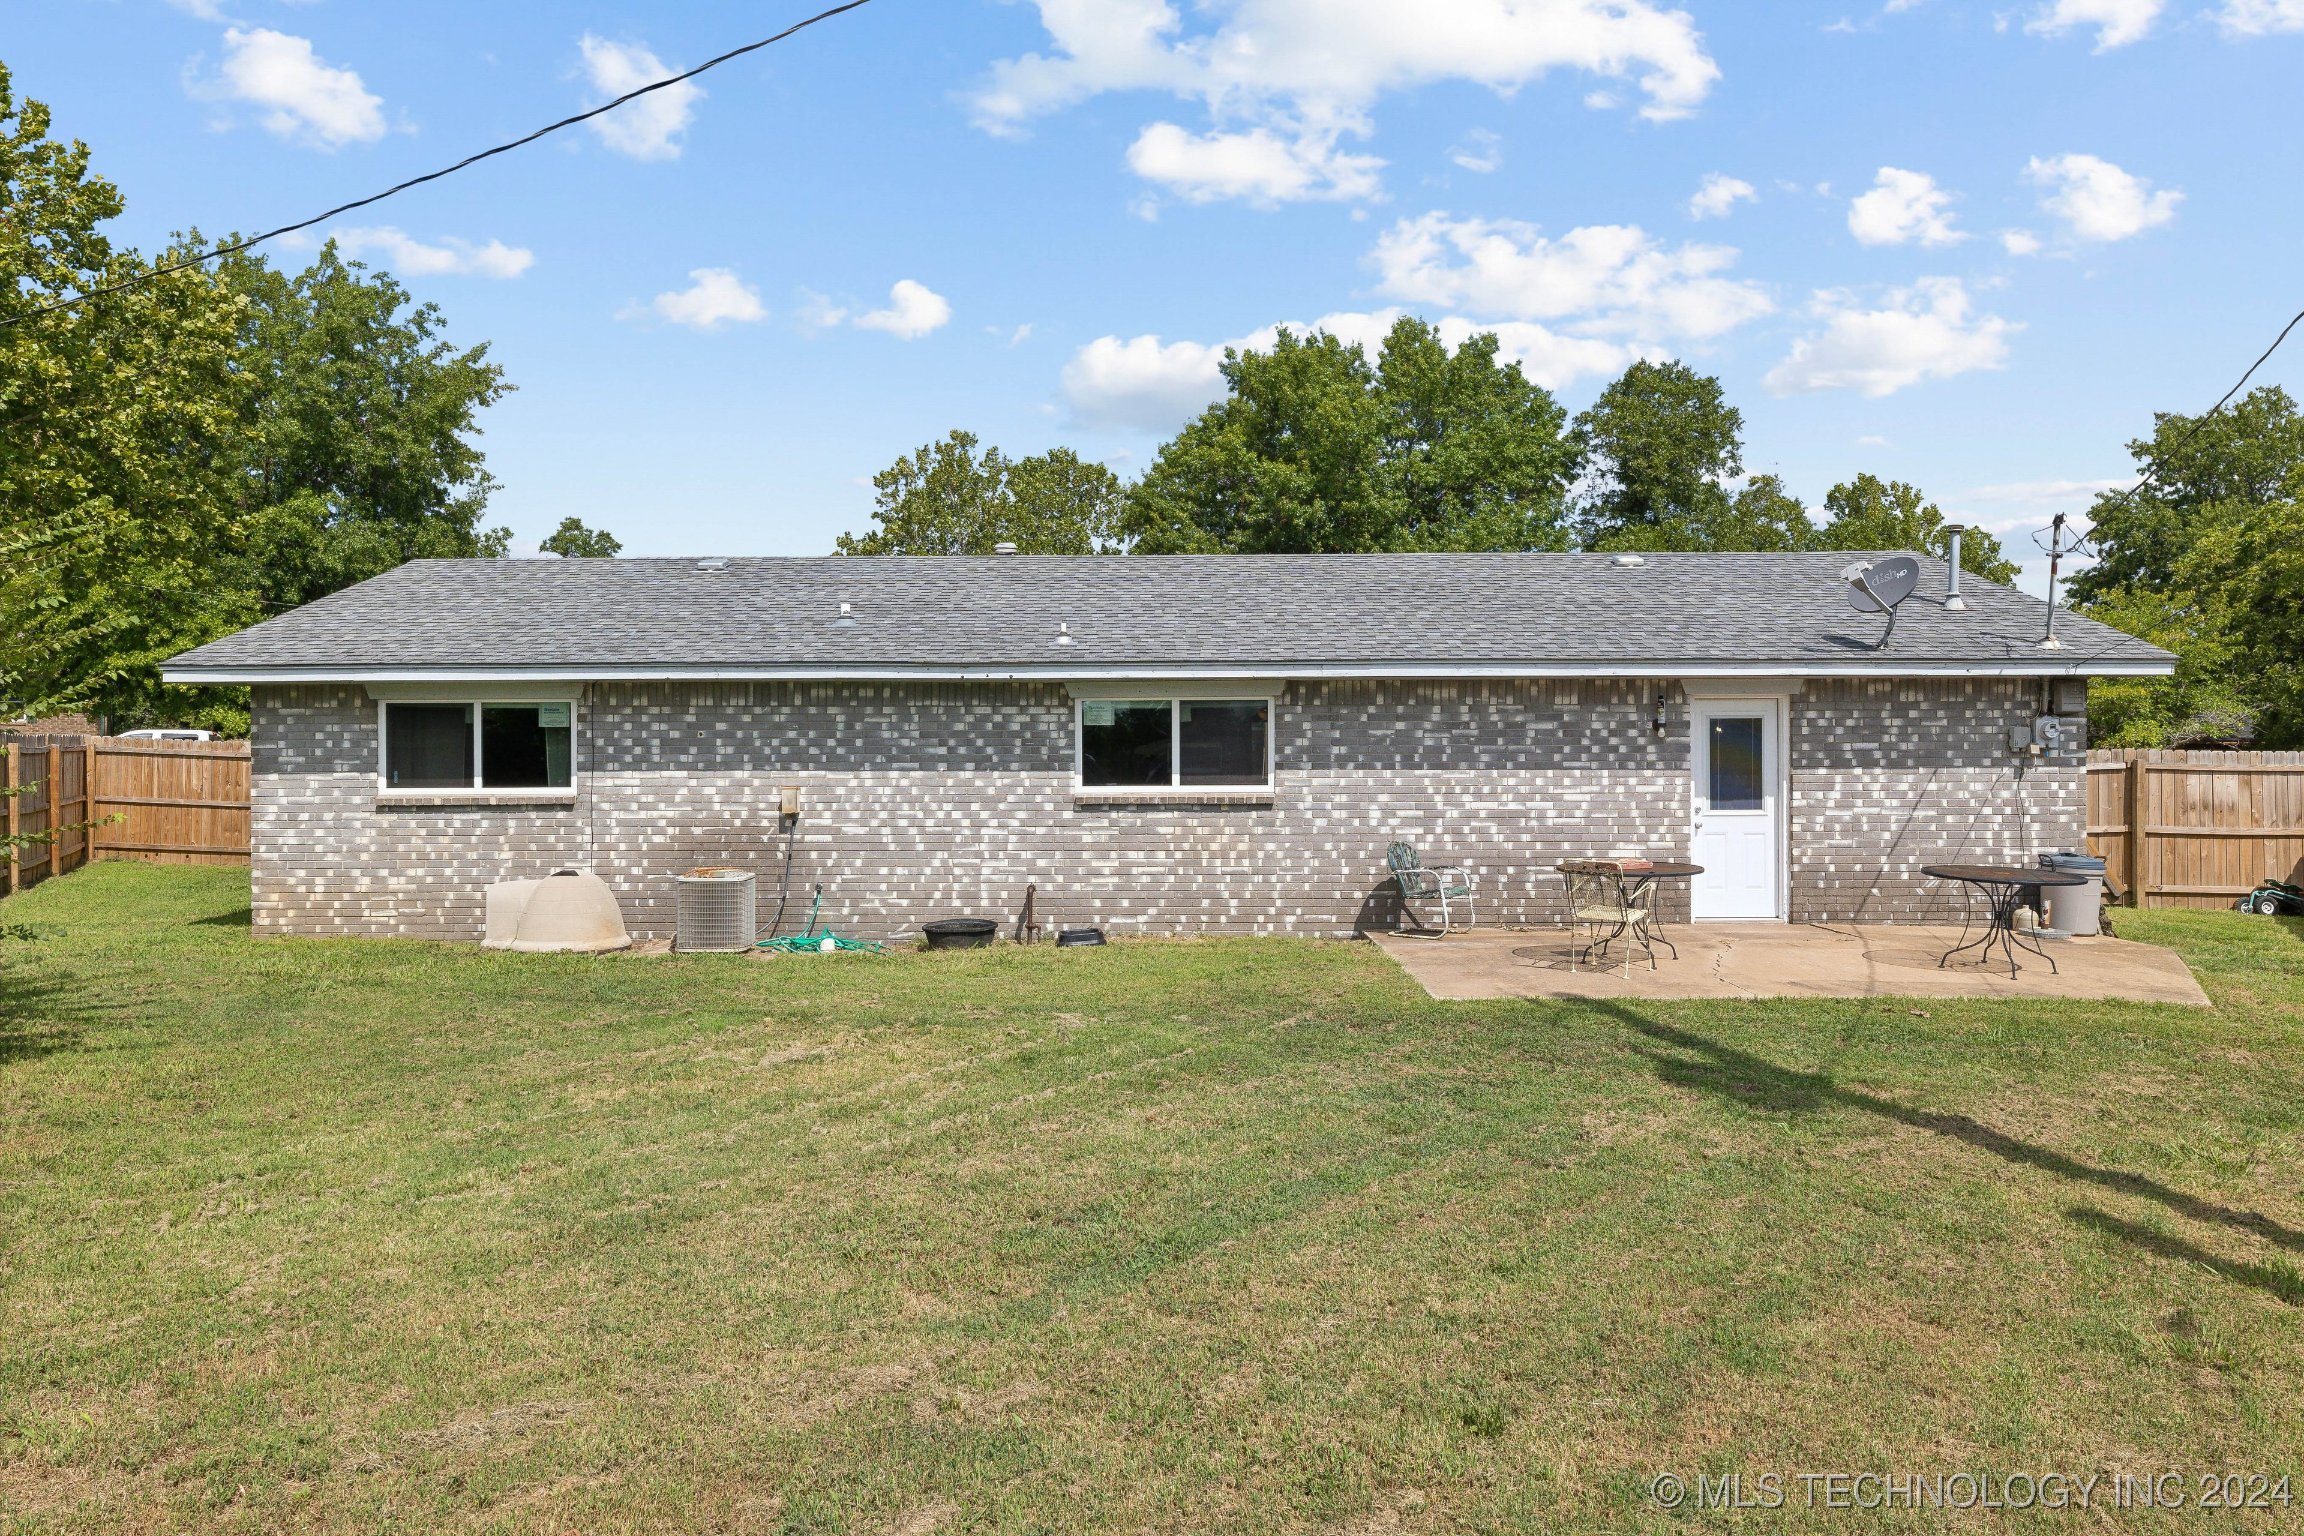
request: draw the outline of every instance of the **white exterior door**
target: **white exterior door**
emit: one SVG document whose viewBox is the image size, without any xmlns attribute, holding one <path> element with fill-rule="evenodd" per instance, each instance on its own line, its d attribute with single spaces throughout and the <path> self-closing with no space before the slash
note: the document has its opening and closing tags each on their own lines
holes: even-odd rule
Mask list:
<svg viewBox="0 0 2304 1536">
<path fill-rule="evenodd" d="M 1691 709 L 1694 819 L 1691 856 L 1705 871 L 1692 882 L 1693 916 L 1698 920 L 1781 920 L 1786 912 L 1782 889 L 1785 816 L 1781 786 L 1781 732 L 1784 703 L 1776 699 L 1697 699 Z"/>
</svg>

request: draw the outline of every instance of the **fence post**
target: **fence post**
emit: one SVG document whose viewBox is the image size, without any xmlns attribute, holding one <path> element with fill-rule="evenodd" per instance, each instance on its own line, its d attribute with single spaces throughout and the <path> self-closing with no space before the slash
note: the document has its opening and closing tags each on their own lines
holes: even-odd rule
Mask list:
<svg viewBox="0 0 2304 1536">
<path fill-rule="evenodd" d="M 2145 819 L 2148 796 L 2146 787 L 2148 771 L 2146 753 L 2132 750 L 2127 757 L 2124 794 L 2129 832 L 2127 851 L 2129 888 L 2131 904 L 2139 909 L 2148 905 L 2145 882 L 2150 865 L 2147 848 L 2149 837 Z"/>
<path fill-rule="evenodd" d="M 62 866 L 64 842 L 58 829 L 66 824 L 63 819 L 61 791 L 61 744 L 52 738 L 47 753 L 47 777 L 44 794 L 47 810 L 47 826 L 49 833 L 47 872 L 52 879 L 66 872 Z"/>
<path fill-rule="evenodd" d="M 83 767 L 83 792 L 78 801 L 79 812 L 75 820 L 85 828 L 79 835 L 80 846 L 78 863 L 74 865 L 75 869 L 84 868 L 89 861 L 90 840 L 92 833 L 89 799 L 90 787 L 87 770 L 89 765 L 87 737 L 83 736 L 78 739 L 78 749 L 82 757 Z"/>
<path fill-rule="evenodd" d="M 84 820 L 89 824 L 83 840 L 83 866 L 92 863 L 98 847 L 98 831 L 102 819 L 98 814 L 99 803 L 97 778 L 100 764 L 99 738 L 83 738 L 84 766 Z"/>
<path fill-rule="evenodd" d="M 6 798 L 6 827 L 9 838 L 7 853 L 7 894 L 15 894 L 20 888 L 21 869 L 20 850 L 15 840 L 20 824 L 19 796 L 11 793 Z M 13 792 L 19 785 L 19 747 L 11 742 L 5 748 L 5 788 Z"/>
</svg>

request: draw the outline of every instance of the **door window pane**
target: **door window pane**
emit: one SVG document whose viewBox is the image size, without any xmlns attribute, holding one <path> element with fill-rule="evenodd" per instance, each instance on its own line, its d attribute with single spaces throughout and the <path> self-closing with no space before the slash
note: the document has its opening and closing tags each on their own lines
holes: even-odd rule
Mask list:
<svg viewBox="0 0 2304 1536">
<path fill-rule="evenodd" d="M 465 788 L 473 784 L 471 705 L 395 704 L 386 705 L 386 786 L 400 789 Z"/>
<path fill-rule="evenodd" d="M 1763 718 L 1714 718 L 1708 726 L 1709 806 L 1718 811 L 1763 810 L 1765 793 Z"/>
<path fill-rule="evenodd" d="M 484 705 L 482 716 L 482 772 L 488 788 L 564 788 L 572 785 L 571 704 Z"/>
<path fill-rule="evenodd" d="M 1101 787 L 1168 786 L 1172 781 L 1172 705 L 1167 702 L 1088 700 L 1081 704 L 1081 781 L 1084 786 Z"/>
<path fill-rule="evenodd" d="M 1186 785 L 1262 785 L 1266 779 L 1269 704 L 1265 701 L 1193 701 L 1180 701 L 1180 780 Z"/>
</svg>

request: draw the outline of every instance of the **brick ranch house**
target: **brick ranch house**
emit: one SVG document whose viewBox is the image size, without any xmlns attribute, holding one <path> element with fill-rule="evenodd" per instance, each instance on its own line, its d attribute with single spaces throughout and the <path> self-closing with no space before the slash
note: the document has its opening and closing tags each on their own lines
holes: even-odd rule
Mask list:
<svg viewBox="0 0 2304 1536">
<path fill-rule="evenodd" d="M 1065 557 L 419 561 L 172 660 L 168 681 L 253 688 L 253 918 L 260 933 L 478 938 L 487 883 L 584 867 L 611 883 L 637 936 L 669 933 L 675 873 L 703 864 L 753 867 L 773 893 L 790 849 L 792 890 L 826 886 L 825 917 L 844 933 L 895 935 L 939 916 L 1013 917 L 1034 883 L 1043 920 L 1134 933 L 1245 931 L 1340 935 L 1396 921 L 1383 859 L 1395 838 L 1478 871 L 1484 923 L 1553 921 L 1561 857 L 1638 850 L 1707 866 L 1668 918 L 1892 922 L 1947 914 L 1952 898 L 1918 873 L 1935 860 L 2017 860 L 2084 846 L 2081 758 L 2024 749 L 2038 716 L 2083 717 L 2089 677 L 2167 674 L 2169 654 L 2088 620 L 2060 615 L 2061 648 L 2043 648 L 2041 601 L 1972 579 L 1957 611 L 1932 559 L 1883 651 L 1881 619 L 1850 610 L 1840 554 L 1416 554 L 1367 556 Z"/>
</svg>

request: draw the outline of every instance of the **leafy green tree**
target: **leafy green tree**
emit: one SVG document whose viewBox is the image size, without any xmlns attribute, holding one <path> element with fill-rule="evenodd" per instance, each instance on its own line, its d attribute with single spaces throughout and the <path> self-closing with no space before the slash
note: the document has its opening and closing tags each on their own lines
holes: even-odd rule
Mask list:
<svg viewBox="0 0 2304 1536">
<path fill-rule="evenodd" d="M 441 341 L 438 310 L 416 305 L 389 276 L 344 263 L 329 246 L 308 271 L 290 277 L 247 255 L 94 297 L 76 307 L 0 328 L 0 698 L 45 712 L 81 708 L 127 723 L 165 721 L 244 729 L 246 700 L 239 690 L 180 690 L 161 685 L 157 668 L 170 655 L 424 554 L 502 554 L 506 533 L 479 528 L 491 482 L 474 443 L 477 413 L 507 388 L 482 347 L 460 351 Z M 99 227 L 124 208 L 118 188 L 91 173 L 86 145 L 55 140 L 46 107 L 18 99 L 0 67 L 0 316 L 19 315 L 149 273 L 155 264 L 109 243 Z M 196 231 L 162 256 L 161 262 L 202 248 Z"/>
<path fill-rule="evenodd" d="M 1835 485 L 1825 497 L 1828 520 L 1818 532 L 1813 547 L 1830 550 L 1863 551 L 1908 550 L 1948 559 L 1950 542 L 1942 512 L 1915 487 L 1902 481 L 1884 482 L 1871 474 L 1859 474 L 1854 480 Z M 1990 582 L 2013 583 L 2020 571 L 2016 563 L 2007 559 L 1996 537 L 1973 527 L 1963 535 L 1961 568 Z"/>
<path fill-rule="evenodd" d="M 237 366 L 239 307 L 212 274 L 191 271 L 93 299 L 75 309 L 0 327 L 0 697 L 42 713 L 81 707 L 128 718 L 163 706 L 156 663 L 188 645 L 256 614 L 217 589 L 214 556 L 230 545 L 233 470 L 246 391 Z M 22 317 L 57 301 L 137 277 L 149 269 L 138 256 L 114 248 L 98 227 L 123 209 L 118 189 L 90 172 L 87 146 L 53 140 L 45 106 L 15 97 L 8 72 L 0 71 L 0 316 Z"/>
<path fill-rule="evenodd" d="M 1120 480 L 1105 466 L 1065 449 L 1012 461 L 995 446 L 979 454 L 977 437 L 956 429 L 944 441 L 925 445 L 875 476 L 874 530 L 838 536 L 835 547 L 843 555 L 990 555 L 1003 542 L 1026 554 L 1111 553 L 1121 493 Z"/>
<path fill-rule="evenodd" d="M 2181 660 L 2175 678 L 2100 686 L 2092 691 L 2091 716 L 2107 723 L 2097 736 L 2121 745 L 2165 746 L 2203 739 L 2249 739 L 2271 749 L 2304 745 L 2304 650 L 2296 639 L 2304 588 L 2304 415 L 2284 389 L 2264 386 L 2211 417 L 2159 414 L 2151 437 L 2130 443 L 2130 452 L 2148 475 L 2141 488 L 2101 496 L 2090 515 L 2100 559 L 2072 582 L 2072 595 L 2085 612 L 2175 650 Z"/>
<path fill-rule="evenodd" d="M 1497 337 L 1477 334 L 1451 353 L 1430 324 L 1405 317 L 1394 325 L 1373 364 L 1362 347 L 1321 332 L 1301 338 L 1283 329 L 1269 351 L 1228 352 L 1223 369 L 1229 393 L 1167 444 L 1128 498 L 1123 527 L 1133 550 L 1145 553 L 1267 553 L 1565 549 L 1565 495 L 1580 462 L 1561 407 L 1513 363 L 1499 362 Z"/>
<path fill-rule="evenodd" d="M 236 573 L 268 612 L 297 606 L 416 558 L 503 555 L 509 531 L 480 527 L 486 503 L 495 486 L 476 443 L 478 412 L 510 391 L 485 344 L 461 350 L 440 339 L 444 318 L 434 304 L 415 304 L 391 275 L 342 261 L 331 241 L 310 268 L 291 277 L 252 258 L 232 258 L 221 275 L 244 304 L 239 366 L 250 384 L 243 409 L 246 450 L 235 479 L 246 554 Z"/>
<path fill-rule="evenodd" d="M 1779 482 L 1740 517 L 1725 483 L 1742 475 L 1742 415 L 1726 401 L 1720 382 L 1681 363 L 1642 361 L 1630 365 L 1575 422 L 1575 436 L 1588 456 L 1588 482 L 1577 517 L 1582 544 L 1589 549 L 1702 549 L 1747 547 L 1736 540 L 1748 523 L 1757 537 L 1794 538 L 1799 528 L 1785 520 Z"/>
<path fill-rule="evenodd" d="M 574 516 L 564 519 L 554 532 L 539 542 L 540 552 L 566 558 L 613 558 L 622 550 L 621 542 L 608 531 L 591 529 Z"/>
<path fill-rule="evenodd" d="M 2101 495 L 2089 514 L 2099 561 L 2074 579 L 2071 590 L 2075 603 L 2085 604 L 2123 587 L 2164 593 L 2179 583 L 2179 566 L 2197 542 L 2223 527 L 2248 520 L 2266 508 L 2304 500 L 2304 415 L 2283 388 L 2260 387 L 2226 410 L 2204 419 L 2172 413 L 2156 414 L 2152 437 L 2131 442 L 2128 449 L 2147 479 L 2141 489 Z"/>
<path fill-rule="evenodd" d="M 2208 609 L 2189 594 L 2121 588 L 2104 594 L 2088 606 L 2088 616 L 2178 654 L 2174 678 L 2101 678 L 2091 683 L 2088 701 L 2089 733 L 2093 745 L 2116 748 L 2162 748 L 2206 740 L 2247 740 L 2256 734 L 2264 711 L 2243 684 L 2239 653 L 2222 615 Z"/>
</svg>

